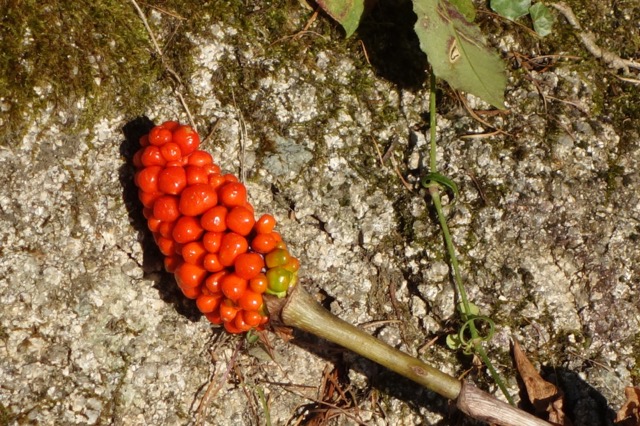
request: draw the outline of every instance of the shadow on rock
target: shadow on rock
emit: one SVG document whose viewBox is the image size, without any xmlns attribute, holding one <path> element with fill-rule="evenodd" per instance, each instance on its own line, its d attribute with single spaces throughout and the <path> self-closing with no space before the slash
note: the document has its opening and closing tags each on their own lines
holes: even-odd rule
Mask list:
<svg viewBox="0 0 640 426">
<path fill-rule="evenodd" d="M 165 272 L 163 265 L 163 257 L 156 245 L 151 232 L 147 229 L 146 220 L 142 213 L 143 206 L 138 199 L 138 190 L 134 183 L 134 176 L 133 155 L 140 149 L 139 138 L 148 133 L 154 124 L 147 116 L 141 116 L 127 123 L 123 128 L 125 139 L 120 146 L 120 155 L 127 160 L 119 169 L 119 177 L 123 192 L 122 196 L 129 215 L 130 222 L 139 234 L 139 240 L 143 247 L 143 263 L 142 268 L 146 278 L 153 279 L 162 300 L 173 305 L 177 312 L 192 321 L 198 321 L 201 316 L 193 301 L 184 297 L 180 291 L 172 274 Z"/>
<path fill-rule="evenodd" d="M 364 44 L 368 58 L 378 75 L 404 89 L 415 90 L 420 89 L 425 83 L 428 64 L 426 55 L 421 51 L 418 38 L 413 29 L 417 18 L 413 11 L 412 2 L 407 0 L 394 1 L 390 0 L 379 0 L 368 6 L 369 10 L 362 19 L 357 34 Z"/>
<path fill-rule="evenodd" d="M 546 380 L 554 384 L 564 392 L 564 412 L 572 421 L 574 425 L 587 426 L 613 426 L 616 413 L 610 408 L 606 399 L 599 391 L 583 380 L 580 377 L 577 373 L 564 368 L 542 367 L 541 376 Z M 525 395 L 522 400 L 528 400 Z"/>
</svg>

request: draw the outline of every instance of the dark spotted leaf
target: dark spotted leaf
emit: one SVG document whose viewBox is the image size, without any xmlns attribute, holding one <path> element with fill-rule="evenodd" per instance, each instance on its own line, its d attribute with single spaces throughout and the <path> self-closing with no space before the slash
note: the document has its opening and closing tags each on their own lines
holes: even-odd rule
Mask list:
<svg viewBox="0 0 640 426">
<path fill-rule="evenodd" d="M 504 92 L 506 85 L 506 78 L 504 70 L 504 65 L 498 54 L 486 46 L 486 42 L 479 28 L 470 22 L 450 3 L 446 0 L 414 0 L 414 11 L 418 17 L 415 27 L 420 43 L 421 48 L 426 54 L 436 76 L 445 80 L 455 89 L 468 92 L 499 108 L 504 108 Z"/>
</svg>

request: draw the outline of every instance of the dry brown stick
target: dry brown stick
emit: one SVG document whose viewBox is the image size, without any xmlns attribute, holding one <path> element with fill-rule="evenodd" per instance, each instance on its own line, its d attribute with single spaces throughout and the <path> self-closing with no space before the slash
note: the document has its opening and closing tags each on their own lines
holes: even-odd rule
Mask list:
<svg viewBox="0 0 640 426">
<path fill-rule="evenodd" d="M 465 381 L 464 380 L 460 394 L 456 401 L 457 408 L 471 417 L 492 424 L 506 426 L 550 426 L 551 424 L 532 415 L 516 408 L 475 387 L 472 383 Z"/>
<path fill-rule="evenodd" d="M 597 45 L 593 33 L 583 30 L 571 7 L 563 2 L 556 3 L 550 5 L 560 12 L 575 29 L 579 31 L 578 34 L 581 42 L 590 53 L 597 58 L 601 59 L 609 66 L 615 69 L 622 69 L 626 75 L 629 75 L 629 68 L 640 69 L 640 63 L 632 60 L 624 59 L 614 53 L 607 50 Z"/>
<path fill-rule="evenodd" d="M 138 4 L 136 0 L 130 0 L 137 12 L 141 20 L 151 39 L 153 45 L 160 58 L 163 65 L 169 74 L 174 80 L 178 87 L 174 89 L 189 119 L 191 125 L 196 131 L 197 128 L 187 104 L 182 94 L 178 88 L 184 86 L 179 76 L 170 66 L 167 62 L 157 42 L 157 40 L 148 22 L 144 13 Z"/>
</svg>

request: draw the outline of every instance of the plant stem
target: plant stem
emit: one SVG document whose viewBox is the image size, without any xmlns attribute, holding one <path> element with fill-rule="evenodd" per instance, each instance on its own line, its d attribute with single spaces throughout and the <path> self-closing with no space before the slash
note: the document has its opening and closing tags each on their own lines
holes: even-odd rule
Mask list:
<svg viewBox="0 0 640 426">
<path fill-rule="evenodd" d="M 427 388 L 449 399 L 456 399 L 460 393 L 461 385 L 460 381 L 415 358 L 408 355 L 392 347 L 328 312 L 303 289 L 301 285 L 297 285 L 291 292 L 281 312 L 281 317 L 284 324 L 309 332 L 315 335 L 338 344 L 422 385 Z M 270 316 L 274 310 L 269 306 Z"/>
<path fill-rule="evenodd" d="M 464 323 L 470 319 L 471 308 L 461 276 L 456 252 L 442 207 L 439 185 L 433 184 L 429 186 L 429 192 L 435 208 L 440 226 L 442 230 L 445 244 L 453 271 L 453 276 L 458 296 L 462 305 L 462 318 Z M 515 404 L 512 398 L 500 376 L 495 369 L 485 351 L 478 331 L 474 321 L 472 319 L 469 323 L 469 330 L 471 334 L 474 350 L 482 360 L 487 367 L 491 376 L 511 405 Z M 432 71 L 430 78 L 430 173 L 437 173 L 436 129 L 437 131 L 436 108 L 436 77 Z"/>
<path fill-rule="evenodd" d="M 293 327 L 313 334 L 331 342 L 336 343 L 397 373 L 449 399 L 454 400 L 460 410 L 473 418 L 502 426 L 551 426 L 550 424 L 510 405 L 498 400 L 494 396 L 482 391 L 469 382 L 463 382 L 440 371 L 418 359 L 410 356 L 392 347 L 337 317 L 326 310 L 300 285 L 296 285 L 283 300 L 267 294 L 264 299 L 273 325 L 279 321 L 286 326 Z"/>
</svg>

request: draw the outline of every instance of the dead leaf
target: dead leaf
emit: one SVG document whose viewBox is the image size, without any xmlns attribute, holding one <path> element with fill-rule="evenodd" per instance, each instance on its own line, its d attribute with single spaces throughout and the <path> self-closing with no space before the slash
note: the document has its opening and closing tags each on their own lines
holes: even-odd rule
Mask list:
<svg viewBox="0 0 640 426">
<path fill-rule="evenodd" d="M 514 357 L 517 369 L 525 385 L 529 399 L 536 411 L 536 415 L 540 417 L 547 416 L 549 422 L 563 426 L 571 426 L 572 423 L 564 413 L 563 408 L 564 400 L 562 391 L 551 383 L 544 380 L 522 350 L 518 343 L 514 339 Z"/>
<path fill-rule="evenodd" d="M 636 387 L 626 387 L 625 390 L 626 401 L 617 414 L 615 422 L 616 424 L 624 426 L 640 426 L 640 388 Z"/>
</svg>

